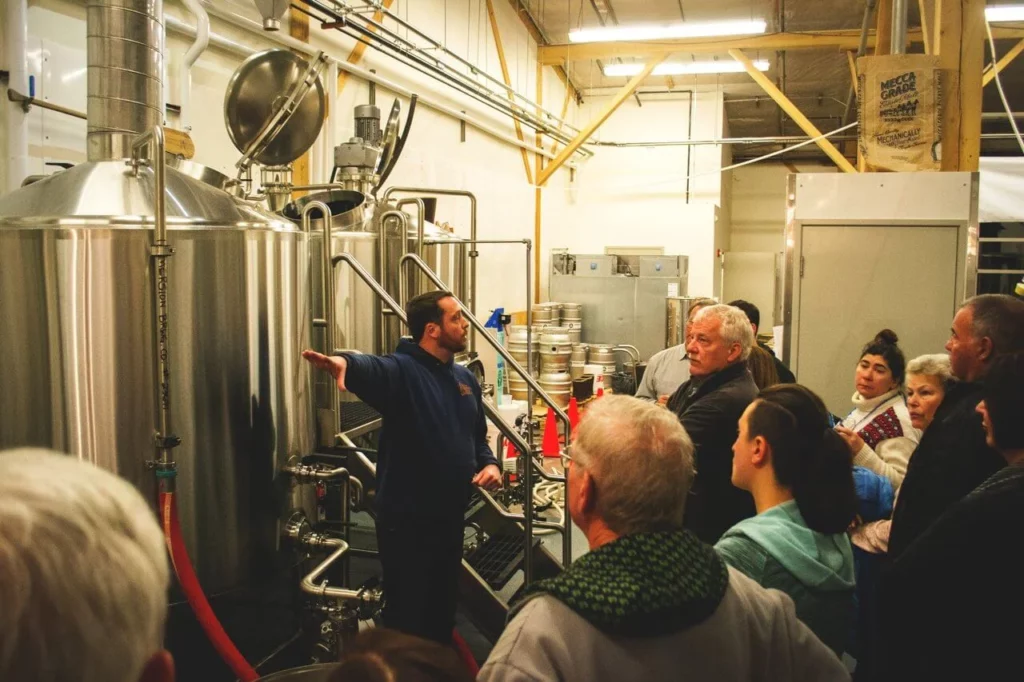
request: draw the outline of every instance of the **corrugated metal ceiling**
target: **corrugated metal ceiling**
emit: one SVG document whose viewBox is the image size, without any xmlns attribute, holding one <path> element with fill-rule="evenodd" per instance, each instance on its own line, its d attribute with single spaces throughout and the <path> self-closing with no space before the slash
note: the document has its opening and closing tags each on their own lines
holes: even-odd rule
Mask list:
<svg viewBox="0 0 1024 682">
<path fill-rule="evenodd" d="M 752 19 L 765 19 L 769 32 L 860 29 L 866 0 L 519 0 L 537 20 L 551 43 L 567 43 L 569 29 L 619 24 Z M 834 50 L 796 50 L 785 53 L 750 54 L 770 62 L 769 75 L 820 129 L 828 130 L 839 126 L 850 87 L 850 74 L 845 53 Z M 745 73 L 713 76 L 651 77 L 640 90 L 684 89 L 701 84 L 721 84 L 725 87 L 730 134 L 736 136 L 794 135 L 802 133 Z M 573 83 L 585 93 L 592 89 L 621 87 L 627 79 L 604 77 L 600 63 L 592 61 L 572 61 L 565 65 Z M 1024 110 L 1024 57 L 1002 71 L 1004 86 L 1014 110 Z M 985 89 L 985 112 L 1004 111 L 994 84 Z M 699 59 L 730 59 L 725 53 L 718 55 L 674 55 L 672 60 Z M 1017 150 L 1016 143 L 986 143 L 987 151 Z M 917 3 L 910 2 L 908 25 L 920 26 Z M 1009 131 L 1005 123 L 986 121 L 985 131 Z M 1002 40 L 996 42 L 999 54 L 1005 54 L 1016 41 Z M 991 56 L 986 48 L 986 62 Z"/>
</svg>

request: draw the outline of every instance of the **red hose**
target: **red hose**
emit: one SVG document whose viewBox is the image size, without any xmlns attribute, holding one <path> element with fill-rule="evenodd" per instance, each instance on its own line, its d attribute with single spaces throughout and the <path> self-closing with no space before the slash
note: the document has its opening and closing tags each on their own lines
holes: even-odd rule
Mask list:
<svg viewBox="0 0 1024 682">
<path fill-rule="evenodd" d="M 214 613 L 200 585 L 189 557 L 183 539 L 173 493 L 161 493 L 160 500 L 162 521 L 165 537 L 173 566 L 183 591 L 201 626 L 220 657 L 231 669 L 234 675 L 243 682 L 252 682 L 258 679 L 259 675 L 250 665 L 232 642 Z"/>
<path fill-rule="evenodd" d="M 458 631 L 453 629 L 452 638 L 453 645 L 456 651 L 463 663 L 474 679 L 478 676 L 480 669 L 474 657 L 467 644 Z"/>
</svg>

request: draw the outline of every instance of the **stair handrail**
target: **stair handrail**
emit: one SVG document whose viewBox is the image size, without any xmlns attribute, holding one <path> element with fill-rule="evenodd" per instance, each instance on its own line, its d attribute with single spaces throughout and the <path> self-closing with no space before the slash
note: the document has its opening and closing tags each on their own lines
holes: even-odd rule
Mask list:
<svg viewBox="0 0 1024 682">
<path fill-rule="evenodd" d="M 524 466 L 525 503 L 522 518 L 524 533 L 525 552 L 524 559 L 524 578 L 527 585 L 532 584 L 533 494 L 533 466 Z M 380 298 L 394 310 L 396 315 L 404 324 L 408 324 L 405 312 L 390 295 L 382 285 L 372 277 L 352 254 L 344 252 L 331 258 L 332 268 L 342 262 L 347 263 L 361 280 Z M 495 408 L 485 401 L 482 401 L 485 413 L 502 433 L 514 443 L 521 452 L 529 452 L 529 461 L 535 466 L 529 444 L 516 433 Z M 571 520 L 566 512 L 564 526 L 560 528 L 563 539 L 563 568 L 567 568 L 571 562 Z M 408 254 L 403 259 L 411 257 L 415 261 L 419 261 L 419 267 L 425 268 L 425 274 L 444 290 L 444 285 L 428 267 L 414 254 Z M 510 513 L 489 496 L 484 496 L 500 514 Z M 501 351 L 522 373 L 522 368 L 497 344 Z M 471 323 L 480 324 L 467 310 L 463 313 Z M 494 343 L 498 343 L 488 334 L 483 332 L 484 336 Z M 566 479 L 566 499 L 568 495 Z"/>
<path fill-rule="evenodd" d="M 569 449 L 569 436 L 571 432 L 571 423 L 566 413 L 555 403 L 551 397 L 540 385 L 496 339 L 488 333 L 483 325 L 467 310 L 453 293 L 451 296 L 463 309 L 462 313 L 464 318 L 478 331 L 486 338 L 488 342 L 495 350 L 525 381 L 530 388 L 536 393 L 549 409 L 553 410 L 557 418 L 562 422 L 566 439 L 566 451 Z M 401 258 L 399 271 L 400 283 L 405 281 L 405 264 L 410 261 L 429 279 L 440 289 L 444 291 L 449 291 L 449 287 L 437 276 L 423 260 L 414 254 L 408 253 Z"/>
</svg>

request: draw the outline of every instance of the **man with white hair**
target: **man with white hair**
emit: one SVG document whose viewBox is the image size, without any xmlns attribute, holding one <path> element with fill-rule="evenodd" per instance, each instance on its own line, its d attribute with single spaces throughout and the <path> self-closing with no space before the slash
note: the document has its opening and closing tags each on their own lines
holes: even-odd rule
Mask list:
<svg viewBox="0 0 1024 682">
<path fill-rule="evenodd" d="M 589 408 L 582 421 L 567 472 L 569 479 L 567 508 L 574 523 L 585 533 L 591 550 L 558 577 L 537 582 L 526 590 L 526 598 L 512 610 L 510 622 L 480 673 L 478 682 L 536 682 L 552 680 L 622 681 L 637 680 L 713 680 L 721 682 L 756 680 L 818 681 L 849 680 L 845 667 L 796 617 L 792 600 L 781 592 L 766 590 L 725 564 L 713 549 L 682 528 L 688 489 L 694 477 L 693 444 L 673 414 L 653 404 L 630 397 L 610 395 Z"/>
<path fill-rule="evenodd" d="M 44 450 L 25 449 L 0 452 L 0 680 L 16 682 L 172 682 L 175 669 L 170 655 L 163 647 L 169 573 L 164 540 L 153 511 L 136 489 L 119 477 L 75 458 Z"/>
<path fill-rule="evenodd" d="M 689 361 L 686 350 L 685 338 L 683 343 L 660 351 L 649 358 L 646 369 L 635 394 L 637 398 L 654 401 L 664 405 L 675 390 L 690 378 Z M 684 335 L 688 336 L 689 327 L 697 313 L 704 307 L 715 305 L 715 300 L 708 298 L 697 298 L 691 304 L 688 311 Z"/>
<path fill-rule="evenodd" d="M 691 323 L 687 347 L 690 363 L 691 379 L 678 388 L 668 401 L 668 408 L 676 413 L 696 447 L 697 475 L 687 505 L 686 526 L 705 542 L 712 544 L 718 541 L 724 532 L 740 521 L 756 514 L 751 494 L 732 486 L 732 445 L 737 438 L 739 418 L 759 392 L 746 363 L 754 342 L 751 325 L 743 311 L 728 305 L 714 305 L 701 310 Z"/>
</svg>

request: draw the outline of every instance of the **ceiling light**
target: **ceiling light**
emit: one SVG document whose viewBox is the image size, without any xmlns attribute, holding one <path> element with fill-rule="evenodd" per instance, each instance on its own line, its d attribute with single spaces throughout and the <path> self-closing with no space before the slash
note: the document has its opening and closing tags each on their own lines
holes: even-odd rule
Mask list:
<svg viewBox="0 0 1024 682">
<path fill-rule="evenodd" d="M 663 76 L 682 75 L 741 73 L 745 71 L 743 65 L 735 61 L 704 61 L 675 63 L 671 62 L 662 63 L 653 70 L 652 75 Z M 613 77 L 620 76 L 630 77 L 639 74 L 643 69 L 645 65 L 638 63 L 614 64 L 605 65 L 603 71 L 605 76 Z M 767 71 L 770 63 L 766 60 L 756 60 L 753 65 L 760 71 Z"/>
<path fill-rule="evenodd" d="M 1024 21 L 1024 5 L 1003 5 L 1001 6 L 994 6 L 986 7 L 985 12 L 986 19 L 990 22 L 1005 22 Z"/>
<path fill-rule="evenodd" d="M 744 20 L 701 23 L 683 23 L 668 25 L 637 25 L 573 30 L 569 32 L 569 41 L 575 43 L 618 41 L 643 41 L 682 38 L 693 38 L 738 35 L 763 34 L 766 30 L 766 22 L 762 20 Z"/>
</svg>

